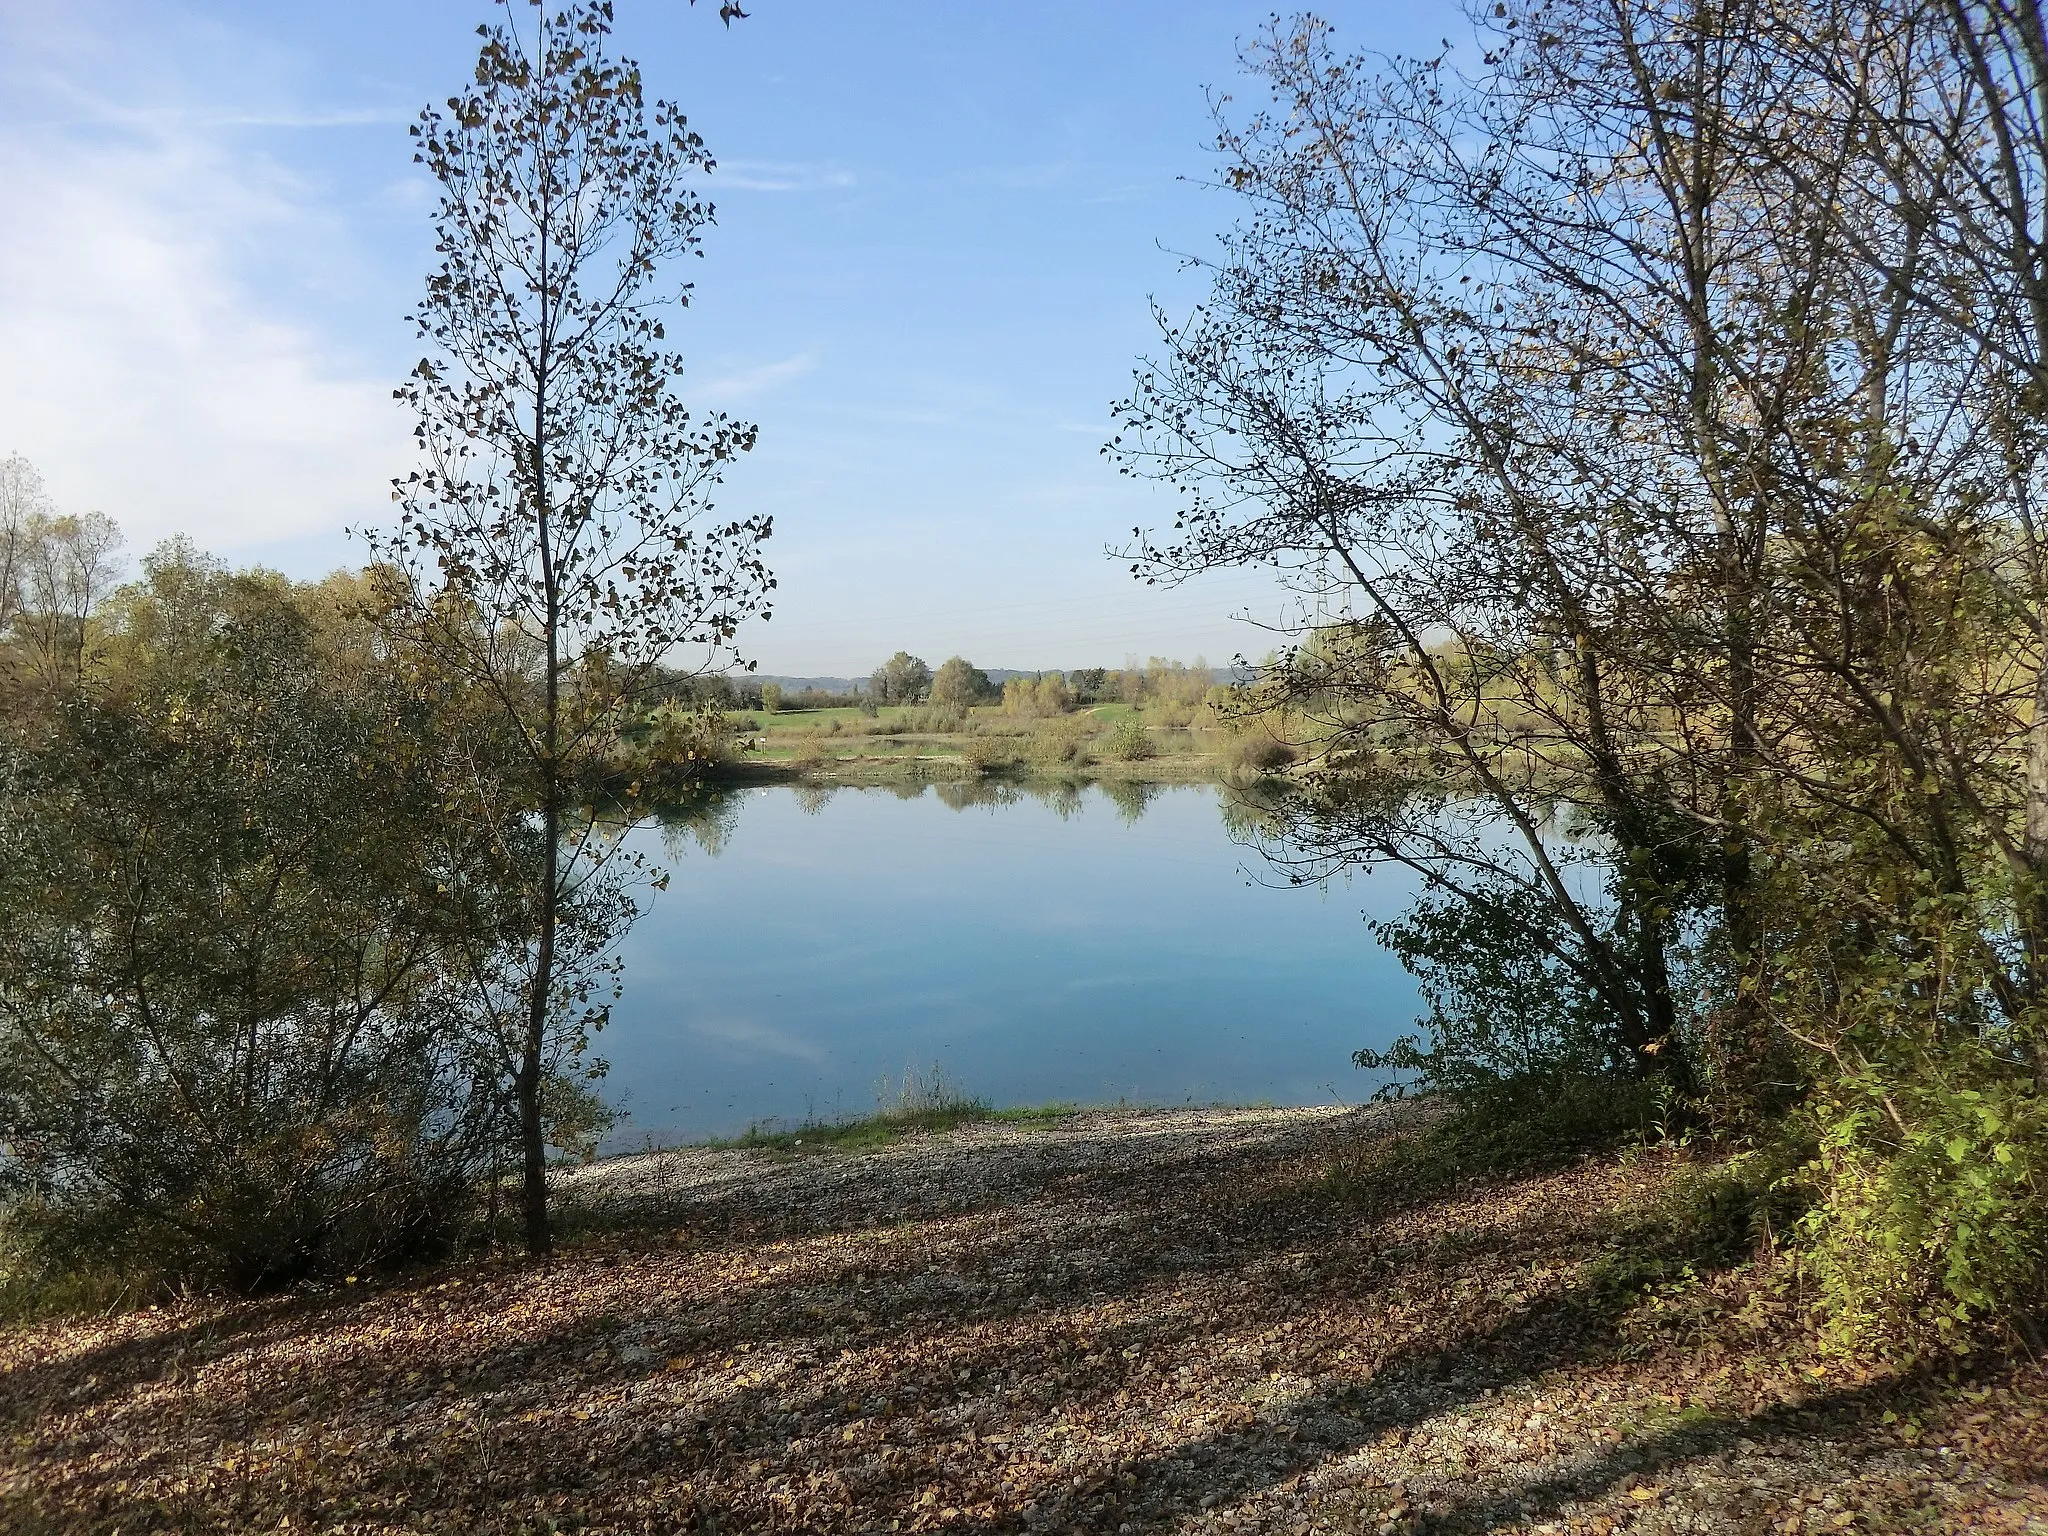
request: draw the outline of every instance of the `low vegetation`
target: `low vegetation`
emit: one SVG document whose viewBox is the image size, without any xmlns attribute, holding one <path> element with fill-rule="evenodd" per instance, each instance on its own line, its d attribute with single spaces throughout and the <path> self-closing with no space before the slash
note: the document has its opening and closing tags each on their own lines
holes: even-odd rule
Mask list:
<svg viewBox="0 0 2048 1536">
<path fill-rule="evenodd" d="M 866 1151 L 884 1147 L 904 1136 L 950 1131 L 963 1126 L 997 1123 L 1018 1126 L 1053 1126 L 1076 1113 L 1076 1106 L 1065 1104 L 996 1109 L 983 1099 L 968 1095 L 935 1067 L 925 1072 L 909 1068 L 895 1084 L 886 1080 L 879 1086 L 877 1110 L 868 1116 L 809 1121 L 797 1126 L 780 1126 L 772 1122 L 752 1124 L 740 1137 L 703 1143 L 715 1149 L 766 1149 L 796 1153 Z"/>
</svg>

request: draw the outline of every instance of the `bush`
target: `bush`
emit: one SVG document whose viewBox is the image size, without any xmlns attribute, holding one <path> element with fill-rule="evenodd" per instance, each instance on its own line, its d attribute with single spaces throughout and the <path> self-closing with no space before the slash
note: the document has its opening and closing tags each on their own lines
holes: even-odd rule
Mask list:
<svg viewBox="0 0 2048 1536">
<path fill-rule="evenodd" d="M 1087 746 L 1092 734 L 1086 721 L 1061 721 L 1047 724 L 1032 733 L 1030 751 L 1034 761 L 1053 767 L 1084 766 L 1088 760 Z"/>
<path fill-rule="evenodd" d="M 964 763 L 978 773 L 989 774 L 1014 767 L 1018 761 L 1017 754 L 1007 741 L 1000 738 L 978 735 L 967 739 L 961 748 L 961 756 Z"/>
<path fill-rule="evenodd" d="M 1247 735 L 1234 738 L 1227 752 L 1227 763 L 1233 768 L 1257 775 L 1275 773 L 1295 763 L 1297 754 L 1290 745 L 1264 735 Z"/>
<path fill-rule="evenodd" d="M 245 1292 L 437 1251 L 458 1231 L 476 1175 L 494 1160 L 504 1126 L 493 1017 L 480 997 L 524 962 L 525 904 L 539 836 L 519 807 L 492 808 L 467 798 L 464 754 L 493 746 L 479 729 L 457 751 L 446 702 L 420 698 L 400 671 L 359 670 L 322 651 L 295 594 L 269 578 L 234 578 L 203 565 L 152 573 L 172 645 L 139 644 L 118 684 L 90 685 L 0 741 L 0 996 L 0 1133 L 17 1283 L 87 1264 Z"/>
<path fill-rule="evenodd" d="M 1102 745 L 1105 755 L 1118 761 L 1137 761 L 1151 758 L 1156 755 L 1157 746 L 1140 717 L 1127 716 L 1114 724 L 1103 736 Z"/>
<path fill-rule="evenodd" d="M 1374 935 L 1415 976 L 1427 1008 L 1423 1036 L 1402 1036 L 1384 1051 L 1362 1049 L 1353 1054 L 1357 1066 L 1372 1071 L 1405 1074 L 1380 1091 L 1384 1096 L 1413 1091 L 1449 1093 L 1463 1100 L 1521 1083 L 1601 1080 L 1628 1059 L 1598 1003 L 1555 956 L 1560 946 L 1538 942 L 1558 919 L 1538 896 L 1516 886 L 1476 887 L 1469 895 L 1425 894 L 1402 919 L 1372 924 Z"/>
<path fill-rule="evenodd" d="M 1053 718 L 1066 714 L 1074 708 L 1075 698 L 1061 674 L 1053 672 L 1037 678 L 1013 677 L 1004 682 L 1002 706 L 1004 713 L 1028 719 Z"/>
<path fill-rule="evenodd" d="M 2034 1310 L 2048 1299 L 2048 1103 L 1988 1061 L 1969 1071 L 1968 1049 L 1948 1072 L 1889 1082 L 1873 1068 L 1846 1074 L 1815 1096 L 1820 1148 L 1813 1169 L 1825 1198 L 1805 1220 L 1833 1344 L 1846 1350 L 1956 1334 L 1983 1317 Z"/>
<path fill-rule="evenodd" d="M 673 796 L 732 765 L 742 756 L 740 733 L 758 730 L 757 720 L 729 716 L 715 710 L 669 706 L 658 711 L 636 734 L 632 751 L 613 764 L 610 771 L 612 780 L 638 781 L 654 791 Z"/>
<path fill-rule="evenodd" d="M 531 904 L 547 852 L 528 806 L 489 791 L 521 749 L 458 680 L 420 668 L 366 617 L 365 586 L 343 578 L 305 589 L 263 572 L 232 575 L 185 547 L 165 547 L 107 621 L 105 662 L 0 732 L 0 1099 L 5 1289 L 13 1303 L 213 1285 L 251 1292 L 444 1251 L 471 1219 L 475 1190 L 516 1144 L 507 1045 L 522 1028 L 531 970 Z M 604 1017 L 613 942 L 632 903 L 615 874 L 596 873 L 565 896 L 542 1069 L 565 1074 Z M 595 1096 L 579 1083 L 543 1100 L 556 1140 L 596 1134 Z"/>
</svg>

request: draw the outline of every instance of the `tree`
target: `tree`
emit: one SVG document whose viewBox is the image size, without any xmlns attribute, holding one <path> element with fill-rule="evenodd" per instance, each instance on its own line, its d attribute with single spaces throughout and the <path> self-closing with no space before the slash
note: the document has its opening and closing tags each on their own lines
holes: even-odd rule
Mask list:
<svg viewBox="0 0 2048 1536">
<path fill-rule="evenodd" d="M 1320 23 L 1276 24 L 1249 54 L 1272 104 L 1218 123 L 1225 180 L 1250 209 L 1214 266 L 1212 299 L 1166 337 L 1125 410 L 1124 467 L 1171 481 L 1185 498 L 1173 532 L 1134 544 L 1139 575 L 1169 581 L 1232 564 L 1278 567 L 1317 617 L 1252 689 L 1307 755 L 1298 788 L 1257 830 L 1302 879 L 1358 862 L 1407 862 L 1427 883 L 1415 913 L 1380 930 L 1428 989 L 1436 1048 L 1388 1053 L 1439 1088 L 1585 1070 L 1659 1077 L 1700 1115 L 1748 1127 L 1791 1106 L 1819 1143 L 1820 1274 L 1844 1313 L 1934 1304 L 1950 1319 L 2038 1297 L 2048 1234 L 2034 1189 L 2048 1161 L 2048 726 L 2048 575 L 2038 531 L 2048 412 L 2048 271 L 2040 260 L 2048 54 L 2031 11 L 1943 3 L 1759 6 L 1533 0 L 1487 8 L 1480 73 L 1463 78 L 1444 61 L 1341 58 Z"/>
<path fill-rule="evenodd" d="M 483 743 L 376 645 L 359 613 L 265 572 L 233 574 L 181 544 L 147 560 L 145 579 L 102 614 L 109 658 L 85 686 L 43 701 L 34 727 L 0 733 L 0 1038 L 0 1124 L 15 1215 L 58 1259 L 252 1290 L 429 1250 L 450 1240 L 503 1139 L 496 1063 L 479 1048 L 471 959 L 524 952 L 522 886 L 539 846 L 530 818 L 469 802 L 470 766 Z"/>
<path fill-rule="evenodd" d="M 974 666 L 961 657 L 955 656 L 942 663 L 931 681 L 928 695 L 934 704 L 963 709 L 985 702 L 997 693 L 985 671 Z"/>
<path fill-rule="evenodd" d="M 933 682 L 933 673 L 924 661 L 900 650 L 873 672 L 870 681 L 870 696 L 876 704 L 906 704 L 919 702 L 925 698 Z"/>
<path fill-rule="evenodd" d="M 0 639 L 7 637 L 20 612 L 25 564 L 38 529 L 55 514 L 40 474 L 18 453 L 0 462 Z"/>
<path fill-rule="evenodd" d="M 97 512 L 81 517 L 59 515 L 33 465 L 16 453 L 0 463 L 0 643 L 10 643 L 15 672 L 46 693 L 74 686 L 83 678 L 89 645 L 88 621 L 96 606 L 112 591 L 120 576 L 121 533 L 112 521 Z"/>
<path fill-rule="evenodd" d="M 670 287 L 672 263 L 695 252 L 713 212 L 690 185 L 714 163 L 674 103 L 644 100 L 639 67 L 608 54 L 612 7 L 596 1 L 537 11 L 523 34 L 508 0 L 500 22 L 483 28 L 474 84 L 416 124 L 417 155 L 441 188 L 435 226 L 441 265 L 429 277 L 415 323 L 431 350 L 397 394 L 414 409 L 423 466 L 399 482 L 400 529 L 377 545 L 408 582 L 412 633 L 439 661 L 483 686 L 522 743 L 524 773 L 505 788 L 536 811 L 546 852 L 532 898 L 532 945 L 513 1092 L 520 1109 L 525 1240 L 535 1254 L 550 1249 L 542 1099 L 551 1030 L 571 1007 L 575 983 L 560 972 L 563 906 L 612 850 L 591 834 L 597 811 L 581 801 L 579 782 L 667 657 L 688 651 L 704 671 L 729 660 L 740 624 L 767 611 L 774 582 L 759 553 L 770 519 L 710 520 L 708 494 L 726 465 L 753 445 L 756 430 L 719 414 L 695 417 L 674 394 L 683 362 L 668 346 L 660 306 L 687 299 L 688 287 Z"/>
</svg>

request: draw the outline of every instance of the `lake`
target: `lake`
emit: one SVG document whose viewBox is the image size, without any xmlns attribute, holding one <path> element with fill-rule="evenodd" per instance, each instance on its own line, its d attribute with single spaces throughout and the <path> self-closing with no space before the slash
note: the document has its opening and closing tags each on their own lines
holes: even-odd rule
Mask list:
<svg viewBox="0 0 2048 1536">
<path fill-rule="evenodd" d="M 1215 786 L 1066 787 L 1029 793 L 959 784 L 890 789 L 746 788 L 687 824 L 642 823 L 630 836 L 673 874 L 626 942 L 625 992 L 595 1049 L 613 1065 L 603 1091 L 630 1116 L 609 1148 L 738 1134 L 753 1124 L 872 1113 L 886 1084 L 937 1068 L 952 1086 L 1002 1107 L 1053 1102 L 1158 1104 L 1359 1102 L 1377 1085 L 1349 1061 L 1355 1048 L 1386 1045 L 1419 1011 L 1414 981 L 1372 939 L 1362 918 L 1396 915 L 1413 895 L 1413 878 L 1389 869 L 1322 889 L 1278 886 L 1256 851 L 1234 842 Z"/>
</svg>

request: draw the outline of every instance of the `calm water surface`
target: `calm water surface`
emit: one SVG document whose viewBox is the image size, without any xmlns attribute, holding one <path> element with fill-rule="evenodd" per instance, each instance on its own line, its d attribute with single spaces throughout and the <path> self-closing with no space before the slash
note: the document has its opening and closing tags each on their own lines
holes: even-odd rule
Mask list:
<svg viewBox="0 0 2048 1536">
<path fill-rule="evenodd" d="M 997 1104 L 1359 1101 L 1375 1087 L 1348 1059 L 1359 1045 L 1384 1045 L 1417 1015 L 1414 983 L 1370 937 L 1363 916 L 1391 916 L 1405 905 L 1413 883 L 1390 871 L 1324 890 L 1276 888 L 1256 853 L 1233 842 L 1214 787 L 1093 789 L 956 808 L 957 787 L 911 790 L 749 789 L 692 828 L 643 826 L 632 835 L 675 876 L 627 941 L 626 991 L 596 1049 L 613 1064 L 604 1089 L 631 1117 L 611 1146 L 736 1134 L 755 1123 L 872 1112 L 883 1080 L 938 1067 L 952 1084 Z"/>
</svg>

